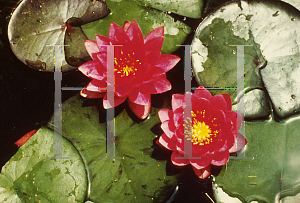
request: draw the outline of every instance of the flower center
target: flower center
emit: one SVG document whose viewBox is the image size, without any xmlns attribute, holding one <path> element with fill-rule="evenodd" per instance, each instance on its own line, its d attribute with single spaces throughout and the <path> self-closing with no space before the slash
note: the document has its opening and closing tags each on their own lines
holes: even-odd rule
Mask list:
<svg viewBox="0 0 300 203">
<path fill-rule="evenodd" d="M 219 125 L 212 123 L 217 119 L 215 118 L 211 118 L 211 116 L 208 118 L 205 117 L 205 110 L 203 111 L 197 111 L 196 115 L 192 110 L 192 117 L 192 122 L 188 122 L 189 121 L 191 121 L 191 119 L 190 118 L 187 122 L 189 125 L 185 125 L 185 129 L 190 131 L 189 132 L 186 139 L 190 140 L 195 146 L 196 144 L 201 145 L 208 144 L 212 142 L 214 137 L 217 137 L 219 132 L 218 130 L 213 130 L 212 128 Z"/>
<path fill-rule="evenodd" d="M 140 61 L 133 58 L 132 56 L 134 56 L 134 52 L 133 52 L 131 57 L 131 54 L 124 55 L 123 51 L 121 51 L 121 56 L 118 58 L 114 58 L 114 69 L 121 77 L 128 76 L 134 76 L 136 73 L 137 69 L 137 65 L 141 65 L 141 63 Z"/>
</svg>

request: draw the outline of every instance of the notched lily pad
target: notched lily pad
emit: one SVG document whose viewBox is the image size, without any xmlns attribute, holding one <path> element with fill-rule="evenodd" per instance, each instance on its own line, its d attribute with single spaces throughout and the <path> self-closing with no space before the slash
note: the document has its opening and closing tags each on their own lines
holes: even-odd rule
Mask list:
<svg viewBox="0 0 300 203">
<path fill-rule="evenodd" d="M 79 1 L 55 0 L 51 1 L 41 0 L 24 0 L 18 5 L 11 18 L 8 27 L 8 37 L 13 52 L 21 61 L 32 68 L 40 71 L 53 72 L 54 70 L 54 63 L 53 48 L 46 46 L 47 45 L 63 44 L 67 26 L 66 25 L 67 20 L 73 17 L 75 18 L 79 18 L 84 24 L 106 16 L 109 12 L 104 1 L 93 1 L 89 0 Z M 62 59 L 62 71 L 64 72 L 77 68 L 67 64 L 64 51 L 63 50 Z M 70 44 L 70 49 L 78 49 L 77 44 Z"/>
</svg>

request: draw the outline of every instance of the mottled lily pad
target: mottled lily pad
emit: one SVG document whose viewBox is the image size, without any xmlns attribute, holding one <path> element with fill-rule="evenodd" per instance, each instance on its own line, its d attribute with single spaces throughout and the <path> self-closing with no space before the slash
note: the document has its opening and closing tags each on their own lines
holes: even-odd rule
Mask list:
<svg viewBox="0 0 300 203">
<path fill-rule="evenodd" d="M 34 69 L 41 71 L 54 72 L 54 61 L 53 48 L 46 45 L 64 44 L 64 39 L 67 26 L 66 23 L 69 18 L 78 18 L 84 24 L 96 20 L 105 16 L 110 12 L 103 1 L 92 1 L 88 0 L 78 1 L 73 0 L 69 1 L 65 0 L 53 0 L 49 1 L 43 0 L 24 0 L 18 5 L 11 18 L 8 27 L 8 37 L 13 52 L 22 62 Z M 77 68 L 67 64 L 65 58 L 65 54 L 63 49 L 62 58 L 62 72 Z M 76 50 L 77 46 L 74 44 L 70 44 L 70 48 Z"/>
</svg>

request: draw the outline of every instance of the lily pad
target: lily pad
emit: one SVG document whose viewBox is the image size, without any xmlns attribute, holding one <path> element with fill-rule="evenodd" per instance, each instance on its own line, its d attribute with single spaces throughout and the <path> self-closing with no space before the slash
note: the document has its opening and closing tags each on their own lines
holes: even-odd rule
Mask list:
<svg viewBox="0 0 300 203">
<path fill-rule="evenodd" d="M 191 1 L 181 0 L 172 1 L 168 0 L 136 0 L 147 6 L 163 11 L 171 12 L 184 16 L 192 18 L 200 18 L 202 14 L 203 4 L 204 6 L 204 1 L 202 0 L 189 0 Z"/>
<path fill-rule="evenodd" d="M 99 116 L 103 117 L 95 106 L 84 107 L 83 104 L 84 99 L 78 95 L 64 102 L 62 109 L 63 113 L 62 117 L 63 121 L 63 136 L 70 140 L 80 153 L 82 157 L 87 170 L 88 178 L 88 195 L 87 200 L 95 202 L 160 202 L 169 195 L 177 184 L 177 180 L 176 176 L 166 176 L 166 162 L 156 160 L 151 157 L 153 150 L 153 141 L 157 136 L 150 129 L 160 122 L 157 113 L 159 109 L 153 108 L 150 114 L 151 118 L 141 123 L 136 123 L 130 118 L 125 110 L 120 113 L 115 119 L 115 157 L 122 157 L 119 159 L 105 159 L 106 155 L 106 123 L 99 123 Z M 49 125 L 53 127 L 53 118 Z"/>
<path fill-rule="evenodd" d="M 193 67 L 199 84 L 208 87 L 236 87 L 237 78 L 236 67 L 236 47 L 231 45 L 254 45 L 245 48 L 245 89 L 242 91 L 251 91 L 251 89 L 258 89 L 265 90 L 270 97 L 276 113 L 281 118 L 294 114 L 300 110 L 300 93 L 298 88 L 300 81 L 298 80 L 300 71 L 299 64 L 299 32 L 300 13 L 298 10 L 286 3 L 277 1 L 252 1 L 248 3 L 244 1 L 239 2 L 232 2 L 222 7 L 202 21 L 197 29 L 193 43 Z M 227 92 L 218 90 L 213 93 Z M 232 100 L 235 95 L 231 92 Z M 267 98 L 261 97 L 261 101 Z"/>
<path fill-rule="evenodd" d="M 49 1 L 43 0 L 24 0 L 18 5 L 11 18 L 8 27 L 8 37 L 13 52 L 22 62 L 35 69 L 41 71 L 54 72 L 54 62 L 53 47 L 45 46 L 47 45 L 64 44 L 64 39 L 67 26 L 66 23 L 69 18 L 78 18 L 84 24 L 105 17 L 109 12 L 104 1 L 95 1 L 85 0 L 81 1 L 69 0 L 53 0 Z M 64 72 L 77 68 L 67 64 L 64 51 L 62 52 L 62 71 Z M 70 44 L 71 49 L 77 49 L 77 46 Z"/>
<path fill-rule="evenodd" d="M 8 161 L 2 169 L 0 176 L 0 202 L 43 202 L 47 203 L 58 202 L 83 202 L 86 196 L 87 180 L 86 173 L 82 159 L 75 148 L 70 142 L 63 138 L 62 142 L 63 152 L 63 156 L 70 157 L 72 159 L 48 159 L 54 156 L 53 145 L 53 131 L 42 127 L 31 139 L 20 148 L 16 154 Z"/>
<path fill-rule="evenodd" d="M 106 3 L 111 10 L 110 14 L 105 18 L 82 26 L 83 31 L 89 39 L 95 39 L 95 34 L 107 36 L 111 22 L 115 22 L 122 27 L 125 21 L 131 21 L 135 18 L 142 30 L 144 36 L 157 27 L 164 26 L 164 35 L 165 33 L 164 43 L 161 52 L 164 54 L 173 52 L 180 47 L 175 45 L 181 45 L 187 36 L 191 31 L 190 27 L 179 21 L 175 21 L 172 17 L 163 12 L 158 11 L 144 6 L 139 2 L 132 0 L 107 0 Z"/>
</svg>

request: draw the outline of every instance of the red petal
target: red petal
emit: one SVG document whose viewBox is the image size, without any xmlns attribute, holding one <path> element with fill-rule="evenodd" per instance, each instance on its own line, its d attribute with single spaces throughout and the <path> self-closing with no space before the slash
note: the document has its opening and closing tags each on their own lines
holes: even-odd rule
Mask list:
<svg viewBox="0 0 300 203">
<path fill-rule="evenodd" d="M 197 169 L 201 169 L 207 167 L 209 165 L 210 165 L 212 158 L 210 157 L 203 157 L 205 156 L 199 157 L 199 158 L 195 156 L 194 158 L 190 159 L 190 161 L 191 165 Z"/>
<path fill-rule="evenodd" d="M 125 101 L 127 97 L 122 97 L 114 96 L 114 105 L 113 107 L 115 107 L 119 105 Z M 105 109 L 112 108 L 112 106 L 108 101 L 107 98 L 107 94 L 105 94 L 103 101 L 103 105 Z"/>
<path fill-rule="evenodd" d="M 161 77 L 156 81 L 157 82 L 151 83 L 149 85 L 149 90 L 150 94 L 158 94 L 171 90 L 172 87 L 170 82 L 165 78 L 165 76 Z"/>
<path fill-rule="evenodd" d="M 195 173 L 200 179 L 204 179 L 208 177 L 210 174 L 211 169 L 211 165 L 208 165 L 208 166 L 202 169 L 197 169 L 193 167 L 193 169 Z"/>
<path fill-rule="evenodd" d="M 237 136 L 236 138 L 235 136 L 235 142 L 234 142 L 235 144 L 230 148 L 229 153 L 233 153 L 239 151 L 247 144 L 247 140 L 244 138 L 246 137 L 244 137 L 238 133 Z"/>
<path fill-rule="evenodd" d="M 90 78 L 96 79 L 99 80 L 101 80 L 105 77 L 98 71 L 107 71 L 103 68 L 102 64 L 97 61 L 93 60 L 94 61 L 89 61 L 85 63 L 78 67 L 78 70 L 82 72 L 85 75 Z"/>
<path fill-rule="evenodd" d="M 224 98 L 227 104 L 227 110 L 230 111 L 232 110 L 232 102 L 230 98 L 229 94 L 222 94 L 222 95 Z"/>
<path fill-rule="evenodd" d="M 126 31 L 126 33 L 128 37 L 131 42 L 131 45 L 136 48 L 142 49 L 144 48 L 144 44 L 143 35 L 141 30 L 136 20 L 133 20 Z"/>
<path fill-rule="evenodd" d="M 103 92 L 107 92 L 107 85 L 105 81 L 101 80 L 92 80 L 87 86 L 85 89 L 87 89 L 89 91 L 98 92 L 102 93 Z"/>
<path fill-rule="evenodd" d="M 135 88 L 131 86 L 116 86 L 115 88 L 115 92 L 117 96 L 121 97 L 128 96 Z"/>
<path fill-rule="evenodd" d="M 211 163 L 212 164 L 216 166 L 220 166 L 226 164 L 228 162 L 229 158 L 229 152 L 227 151 L 223 151 L 225 152 L 220 152 L 215 155 L 212 160 Z"/>
<path fill-rule="evenodd" d="M 148 114 L 149 115 L 151 109 L 151 105 L 150 101 L 148 105 L 141 105 L 134 103 L 129 100 L 128 99 L 128 103 L 130 108 L 133 112 L 138 118 L 143 119 L 147 118 Z"/>
<path fill-rule="evenodd" d="M 94 40 L 85 40 L 84 43 L 85 46 L 87 51 L 94 61 L 96 58 L 94 54 L 98 52 L 99 52 L 98 45 L 97 47 L 97 42 Z"/>
<path fill-rule="evenodd" d="M 194 92 L 194 94 L 201 98 L 206 98 L 204 99 L 210 100 L 212 97 L 211 93 L 203 87 L 201 86 L 197 88 Z"/>
<path fill-rule="evenodd" d="M 169 137 L 164 134 L 162 134 L 159 138 L 159 143 L 162 145 L 166 148 L 173 151 L 176 150 L 176 146 L 174 141 L 169 138 Z"/>
<path fill-rule="evenodd" d="M 162 26 L 160 27 L 159 27 L 153 30 L 146 36 L 145 35 L 144 42 L 145 44 L 149 42 L 149 41 L 153 39 L 158 40 L 159 38 L 163 40 L 164 36 L 164 27 Z"/>
<path fill-rule="evenodd" d="M 114 44 L 120 44 L 124 46 L 126 46 L 129 41 L 130 41 L 127 35 L 123 29 L 118 25 L 116 23 L 112 22 L 109 29 L 109 38 L 113 43 Z"/>
<path fill-rule="evenodd" d="M 128 28 L 131 23 L 128 21 L 126 21 L 123 25 L 123 30 L 126 32 Z"/>
<path fill-rule="evenodd" d="M 216 95 L 214 96 L 210 99 L 210 100 L 215 109 L 219 109 L 223 111 L 223 112 L 227 112 L 227 105 L 226 101 L 222 95 Z"/>
<path fill-rule="evenodd" d="M 37 131 L 38 130 L 33 130 L 29 132 L 23 136 L 16 142 L 14 143 L 19 147 L 20 147 L 26 143 Z"/>
<path fill-rule="evenodd" d="M 96 35 L 96 40 L 99 51 L 100 52 L 105 52 L 106 54 L 107 50 L 107 46 L 105 45 L 110 45 L 110 39 L 108 37 L 100 35 Z"/>
<path fill-rule="evenodd" d="M 158 114 L 160 119 L 162 123 L 166 121 L 170 120 L 169 114 L 170 110 L 168 109 L 162 109 L 158 111 Z"/>
<path fill-rule="evenodd" d="M 175 55 L 167 54 L 162 54 L 158 60 L 156 64 L 156 66 L 160 67 L 161 68 L 166 72 L 167 72 L 173 68 L 181 59 L 181 58 Z"/>
<path fill-rule="evenodd" d="M 87 98 L 100 98 L 105 97 L 103 96 L 107 93 L 102 93 L 98 92 L 90 91 L 86 89 L 82 89 L 80 93 L 81 96 Z"/>
<path fill-rule="evenodd" d="M 171 160 L 174 165 L 180 166 L 184 166 L 189 164 L 189 159 L 178 158 L 180 157 L 184 157 L 185 156 L 181 154 L 175 151 L 174 151 L 171 156 Z"/>
<path fill-rule="evenodd" d="M 131 102 L 142 105 L 149 105 L 150 103 L 150 98 L 151 100 L 150 93 L 146 93 L 147 90 L 143 91 L 141 89 L 137 90 L 138 89 L 134 90 L 134 91 L 130 93 L 128 97 Z"/>
</svg>

